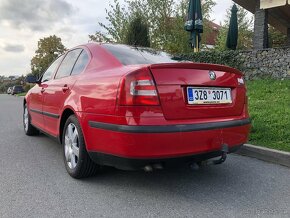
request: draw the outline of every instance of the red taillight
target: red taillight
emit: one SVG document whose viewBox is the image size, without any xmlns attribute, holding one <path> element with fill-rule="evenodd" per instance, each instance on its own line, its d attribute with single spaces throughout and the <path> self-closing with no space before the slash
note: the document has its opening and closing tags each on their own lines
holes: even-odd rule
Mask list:
<svg viewBox="0 0 290 218">
<path fill-rule="evenodd" d="M 120 105 L 159 105 L 159 102 L 157 90 L 152 76 L 148 68 L 143 68 L 139 70 L 131 73 L 125 76 L 122 81 L 120 89 L 119 100 Z"/>
</svg>

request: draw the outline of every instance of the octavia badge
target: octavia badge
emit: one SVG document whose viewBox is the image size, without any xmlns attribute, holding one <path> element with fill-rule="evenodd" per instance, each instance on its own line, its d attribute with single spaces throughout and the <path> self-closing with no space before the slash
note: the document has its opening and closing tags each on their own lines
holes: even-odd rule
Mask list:
<svg viewBox="0 0 290 218">
<path fill-rule="evenodd" d="M 209 71 L 209 76 L 211 80 L 215 80 L 216 79 L 216 75 L 214 71 Z"/>
</svg>

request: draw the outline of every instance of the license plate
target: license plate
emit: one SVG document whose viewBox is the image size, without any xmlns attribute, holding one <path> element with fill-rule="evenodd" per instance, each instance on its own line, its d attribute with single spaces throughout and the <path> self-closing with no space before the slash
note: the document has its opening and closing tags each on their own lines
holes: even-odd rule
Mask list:
<svg viewBox="0 0 290 218">
<path fill-rule="evenodd" d="M 229 88 L 211 88 L 203 87 L 205 88 L 195 87 L 187 87 L 187 96 L 188 104 L 228 104 L 232 103 L 231 89 Z"/>
</svg>

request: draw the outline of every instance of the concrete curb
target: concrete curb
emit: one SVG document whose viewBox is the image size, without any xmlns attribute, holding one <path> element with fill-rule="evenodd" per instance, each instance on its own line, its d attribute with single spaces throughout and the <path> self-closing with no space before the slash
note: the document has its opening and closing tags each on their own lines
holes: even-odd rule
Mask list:
<svg viewBox="0 0 290 218">
<path fill-rule="evenodd" d="M 245 156 L 251 157 L 265 161 L 273 163 L 278 164 L 285 166 L 290 167 L 290 153 L 262 147 L 258 146 L 250 145 L 251 144 L 246 144 L 240 148 L 236 153 L 237 154 Z"/>
</svg>

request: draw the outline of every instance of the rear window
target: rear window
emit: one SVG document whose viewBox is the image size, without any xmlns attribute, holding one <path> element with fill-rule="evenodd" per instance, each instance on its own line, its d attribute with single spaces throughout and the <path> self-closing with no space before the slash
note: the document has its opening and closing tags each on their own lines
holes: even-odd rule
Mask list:
<svg viewBox="0 0 290 218">
<path fill-rule="evenodd" d="M 165 52 L 159 51 L 149 48 L 131 47 L 132 46 L 123 45 L 103 44 L 102 46 L 112 54 L 124 65 L 146 64 L 167 63 L 174 63 L 178 62 L 178 61 L 174 59 L 174 57 L 169 54 Z"/>
</svg>

